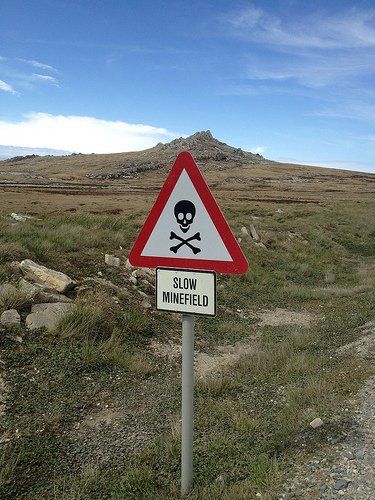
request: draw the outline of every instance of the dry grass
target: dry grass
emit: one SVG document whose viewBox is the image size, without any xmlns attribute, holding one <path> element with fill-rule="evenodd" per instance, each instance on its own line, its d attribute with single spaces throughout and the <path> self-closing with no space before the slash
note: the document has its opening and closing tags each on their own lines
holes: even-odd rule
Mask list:
<svg viewBox="0 0 375 500">
<path fill-rule="evenodd" d="M 76 303 L 73 308 L 66 313 L 59 322 L 55 332 L 63 337 L 72 337 L 88 339 L 94 339 L 107 338 L 111 335 L 112 329 L 112 325 L 108 318 L 108 315 L 103 307 L 96 304 L 88 303 L 82 302 L 84 303 Z"/>
<path fill-rule="evenodd" d="M 31 301 L 30 297 L 25 291 L 21 290 L 17 287 L 12 285 L 12 286 L 8 288 L 0 294 L 0 315 L 4 311 L 8 309 L 16 309 L 20 310 L 30 305 Z"/>
<path fill-rule="evenodd" d="M 235 391 L 238 387 L 235 381 L 229 375 L 225 375 L 219 374 L 220 375 L 210 376 L 203 379 L 199 379 L 196 384 L 197 388 L 199 392 L 210 397 L 217 398 L 227 394 L 230 391 Z"/>
</svg>

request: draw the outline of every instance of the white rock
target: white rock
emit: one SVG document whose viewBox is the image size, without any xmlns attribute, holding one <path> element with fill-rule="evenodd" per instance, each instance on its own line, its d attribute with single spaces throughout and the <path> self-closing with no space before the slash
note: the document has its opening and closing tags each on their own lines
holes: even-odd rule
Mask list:
<svg viewBox="0 0 375 500">
<path fill-rule="evenodd" d="M 323 425 L 323 421 L 319 418 L 320 417 L 316 418 L 310 422 L 310 426 L 314 429 L 321 427 Z"/>
<path fill-rule="evenodd" d="M 255 229 L 254 225 L 250 225 L 250 233 L 252 238 L 257 242 L 259 242 L 261 238 L 259 236 L 257 233 L 256 229 Z"/>
<path fill-rule="evenodd" d="M 110 254 L 105 254 L 105 263 L 110 266 L 115 267 L 119 267 L 120 265 L 120 258 L 118 258 Z"/>
<path fill-rule="evenodd" d="M 132 270 L 133 268 L 133 267 L 130 263 L 129 259 L 126 259 L 125 266 L 126 269 L 128 270 Z"/>
<path fill-rule="evenodd" d="M 145 309 L 147 309 L 151 308 L 151 303 L 146 299 L 144 299 L 141 303 L 141 307 Z"/>
<path fill-rule="evenodd" d="M 44 304 L 37 304 L 32 306 L 31 313 L 27 316 L 26 321 L 26 326 L 31 330 L 35 330 L 41 328 L 45 328 L 49 330 L 55 328 L 61 319 L 74 305 L 70 303 L 46 303 Z"/>
<path fill-rule="evenodd" d="M 39 283 L 47 285 L 51 288 L 61 293 L 64 293 L 76 286 L 76 282 L 69 277 L 65 274 L 55 270 L 49 269 L 34 262 L 32 260 L 26 259 L 21 262 L 20 267 L 25 276 Z"/>
<path fill-rule="evenodd" d="M 32 217 L 24 215 L 13 213 L 11 213 L 10 216 L 14 219 L 19 222 L 24 222 L 29 219 L 32 219 Z"/>
<path fill-rule="evenodd" d="M 12 310 L 7 310 L 2 313 L 0 319 L 0 323 L 5 326 L 20 326 L 21 319 L 19 313 L 14 309 L 10 309 Z"/>
<path fill-rule="evenodd" d="M 27 296 L 35 302 L 44 303 L 69 302 L 73 301 L 71 299 L 50 289 L 44 285 L 36 283 L 31 283 L 26 280 L 22 278 L 19 282 L 19 289 L 24 292 Z"/>
<path fill-rule="evenodd" d="M 135 285 L 137 285 L 138 282 L 136 277 L 131 275 L 129 278 L 129 281 Z"/>
<path fill-rule="evenodd" d="M 241 229 L 241 235 L 244 236 L 248 236 L 249 234 L 248 229 L 244 226 L 242 226 Z"/>
</svg>

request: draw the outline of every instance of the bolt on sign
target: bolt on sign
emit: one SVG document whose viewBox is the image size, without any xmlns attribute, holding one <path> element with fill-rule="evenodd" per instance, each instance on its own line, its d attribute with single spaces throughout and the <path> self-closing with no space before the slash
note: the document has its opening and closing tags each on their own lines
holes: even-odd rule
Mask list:
<svg viewBox="0 0 375 500">
<path fill-rule="evenodd" d="M 178 156 L 141 231 L 129 255 L 129 261 L 134 266 L 156 268 L 156 308 L 161 311 L 182 312 L 182 397 L 181 494 L 185 495 L 191 488 L 193 480 L 193 395 L 194 373 L 194 324 L 196 315 L 216 316 L 216 272 L 227 274 L 245 274 L 248 268 L 248 263 L 204 179 L 189 152 L 182 152 Z"/>
</svg>

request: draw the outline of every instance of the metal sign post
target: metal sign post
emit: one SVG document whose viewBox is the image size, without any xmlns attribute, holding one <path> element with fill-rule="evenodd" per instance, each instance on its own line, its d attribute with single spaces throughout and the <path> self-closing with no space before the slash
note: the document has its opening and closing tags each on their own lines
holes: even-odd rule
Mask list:
<svg viewBox="0 0 375 500">
<path fill-rule="evenodd" d="M 194 429 L 193 418 L 193 401 L 194 379 L 194 330 L 195 318 L 193 315 L 183 314 L 182 317 L 182 425 L 181 464 L 181 495 L 183 496 L 191 489 L 193 478 L 193 433 Z"/>
</svg>

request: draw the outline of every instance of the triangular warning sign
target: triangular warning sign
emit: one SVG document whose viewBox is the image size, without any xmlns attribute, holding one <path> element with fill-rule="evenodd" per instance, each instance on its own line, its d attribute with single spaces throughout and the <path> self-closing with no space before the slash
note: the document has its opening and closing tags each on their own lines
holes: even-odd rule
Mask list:
<svg viewBox="0 0 375 500">
<path fill-rule="evenodd" d="M 175 268 L 196 269 L 209 270 L 229 274 L 243 274 L 247 271 L 248 263 L 204 179 L 190 153 L 182 152 L 178 156 L 140 233 L 130 253 L 129 258 L 130 263 L 135 266 L 152 268 L 160 266 Z"/>
</svg>

